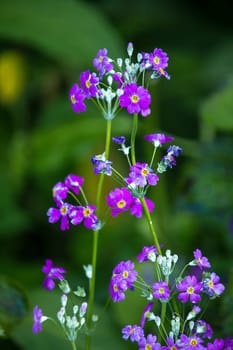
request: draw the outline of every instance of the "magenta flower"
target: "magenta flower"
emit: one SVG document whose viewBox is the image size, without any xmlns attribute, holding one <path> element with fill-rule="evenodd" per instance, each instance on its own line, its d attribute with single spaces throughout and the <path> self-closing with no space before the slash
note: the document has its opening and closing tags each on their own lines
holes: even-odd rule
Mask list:
<svg viewBox="0 0 233 350">
<path fill-rule="evenodd" d="M 183 149 L 178 146 L 173 145 L 168 148 L 167 153 L 162 159 L 160 163 L 158 165 L 157 171 L 160 173 L 166 172 L 167 168 L 171 168 L 176 165 L 176 157 L 180 155 Z"/>
<path fill-rule="evenodd" d="M 152 186 L 156 185 L 159 179 L 158 175 L 154 173 L 152 169 L 149 167 L 147 163 L 144 163 L 136 162 L 136 164 L 130 167 L 130 171 L 129 176 L 130 177 L 126 178 L 126 182 L 133 188 L 138 186 L 142 188 L 143 188 L 148 184 Z"/>
<path fill-rule="evenodd" d="M 74 84 L 71 89 L 69 95 L 70 100 L 72 104 L 72 108 L 76 113 L 85 112 L 86 110 L 86 106 L 84 102 L 84 101 L 86 97 L 83 90 L 77 85 L 79 84 Z"/>
<path fill-rule="evenodd" d="M 69 174 L 65 179 L 65 184 L 74 194 L 78 195 L 80 191 L 80 187 L 82 187 L 84 182 L 84 178 L 81 177 L 74 174 Z"/>
<path fill-rule="evenodd" d="M 142 328 L 140 326 L 136 325 L 130 326 L 132 325 L 127 325 L 122 329 L 123 339 L 128 340 L 126 339 L 130 339 L 132 343 L 133 342 L 139 342 L 141 338 L 145 337 L 144 336 L 144 332 Z"/>
<path fill-rule="evenodd" d="M 93 63 L 94 67 L 99 71 L 100 75 L 101 76 L 102 76 L 107 72 L 112 70 L 113 68 L 112 60 L 107 56 L 108 52 L 109 51 L 105 48 L 99 50 L 96 57 L 94 58 Z"/>
<path fill-rule="evenodd" d="M 164 134 L 160 133 L 157 133 L 153 134 L 145 135 L 144 138 L 145 139 L 148 141 L 153 143 L 155 147 L 161 146 L 163 144 L 167 142 L 173 141 L 175 139 L 171 136 L 167 136 Z"/>
<path fill-rule="evenodd" d="M 159 48 L 155 48 L 153 52 L 154 53 L 149 53 L 147 57 L 148 59 L 148 61 L 151 66 L 153 70 L 160 71 L 161 69 L 164 70 L 168 65 L 168 61 L 169 59 L 167 53 L 163 51 L 163 50 Z"/>
<path fill-rule="evenodd" d="M 124 136 L 119 136 L 117 137 L 112 137 L 112 141 L 115 143 L 120 145 L 125 144 L 126 139 L 125 138 Z"/>
<path fill-rule="evenodd" d="M 191 336 L 189 337 L 184 334 L 182 334 L 178 343 L 181 348 L 181 349 L 192 350 L 205 350 L 206 348 L 202 345 L 203 341 L 204 340 L 196 336 Z"/>
<path fill-rule="evenodd" d="M 125 293 L 128 288 L 126 279 L 122 278 L 122 276 L 120 275 L 113 275 L 110 281 L 109 292 L 111 297 L 114 302 L 120 302 L 125 299 Z"/>
<path fill-rule="evenodd" d="M 161 301 L 162 302 L 167 302 L 170 297 L 170 290 L 167 282 L 163 281 L 159 281 L 161 282 L 157 282 L 152 285 L 153 292 L 152 293 L 154 298 L 155 298 Z"/>
<path fill-rule="evenodd" d="M 205 273 L 203 280 L 203 292 L 205 293 L 212 299 L 222 294 L 225 289 L 224 285 L 221 283 L 220 282 L 220 277 L 214 272 L 210 273 Z"/>
<path fill-rule="evenodd" d="M 151 97 L 148 90 L 141 86 L 138 87 L 136 83 L 130 83 L 132 84 L 125 85 L 123 88 L 123 93 L 119 98 L 119 103 L 121 107 L 126 108 L 129 114 L 137 114 L 141 113 L 142 116 L 145 117 L 149 115 L 151 111 L 150 110 Z"/>
<path fill-rule="evenodd" d="M 228 350 L 228 348 L 225 348 L 225 343 L 223 339 L 215 339 L 213 342 L 213 343 L 208 342 L 207 347 L 206 349 L 209 350 L 223 350 L 227 349 Z M 231 349 L 230 347 L 229 350 Z"/>
<path fill-rule="evenodd" d="M 202 254 L 201 250 L 197 249 L 193 252 L 194 256 L 195 260 L 196 258 L 196 264 L 202 269 L 207 269 L 211 267 L 211 266 L 207 258 L 202 256 Z"/>
<path fill-rule="evenodd" d="M 36 305 L 33 310 L 33 318 L 34 324 L 33 322 L 32 332 L 35 334 L 42 331 L 42 322 L 44 322 L 47 318 L 48 317 L 44 316 L 43 315 L 42 309 L 41 309 Z"/>
<path fill-rule="evenodd" d="M 186 303 L 189 299 L 193 303 L 199 302 L 201 298 L 199 293 L 201 292 L 202 287 L 202 283 L 197 281 L 196 277 L 194 276 L 187 276 L 177 284 L 176 287 L 181 293 L 178 294 L 178 299 L 181 300 L 182 303 Z"/>
<path fill-rule="evenodd" d="M 96 75 L 96 73 L 90 73 L 90 71 L 88 70 L 83 72 L 80 75 L 80 85 L 83 90 L 86 97 L 87 98 L 95 97 L 98 95 L 99 91 L 98 87 L 97 86 L 99 82 L 99 78 Z"/>
<path fill-rule="evenodd" d="M 55 184 L 52 190 L 54 202 L 59 203 L 61 201 L 62 201 L 67 198 L 67 194 L 69 189 L 68 188 L 64 183 L 60 182 L 56 183 L 58 184 Z"/>
<path fill-rule="evenodd" d="M 142 251 L 137 255 L 137 259 L 139 263 L 141 263 L 145 261 L 155 261 L 156 256 L 157 254 L 157 250 L 155 246 L 153 245 L 151 246 L 147 246 L 143 247 Z"/>
<path fill-rule="evenodd" d="M 145 338 L 145 336 L 141 338 L 138 342 L 139 350 L 148 350 L 146 349 L 155 350 L 160 350 L 161 348 L 161 347 L 160 343 L 156 342 L 157 338 L 158 337 L 151 335 L 153 334 L 148 334 Z"/>
<path fill-rule="evenodd" d="M 70 228 L 69 219 L 69 215 L 73 206 L 67 203 L 63 203 L 62 201 L 57 201 L 56 203 L 58 208 L 49 208 L 49 210 L 47 212 L 47 216 L 49 217 L 48 221 L 51 223 L 55 223 L 61 220 L 60 227 L 60 228 L 62 231 L 67 230 Z"/>
<path fill-rule="evenodd" d="M 105 156 L 101 155 L 102 156 L 97 155 L 92 157 L 91 161 L 94 166 L 94 174 L 97 175 L 101 173 L 106 174 L 104 175 L 111 176 L 112 174 L 112 168 L 111 166 L 112 162 L 108 160 L 105 159 Z"/>
<path fill-rule="evenodd" d="M 131 215 L 136 216 L 134 217 L 140 218 L 142 217 L 143 209 L 142 205 L 139 199 L 140 198 L 134 197 L 133 196 L 130 208 L 130 211 Z M 149 200 L 150 199 L 145 198 L 145 201 L 148 209 L 150 213 L 152 212 L 154 208 L 154 204 L 153 201 Z"/>
<path fill-rule="evenodd" d="M 55 288 L 55 284 L 54 279 L 63 280 L 64 280 L 64 278 L 63 274 L 66 273 L 66 270 L 61 267 L 53 266 L 53 261 L 49 259 L 46 259 L 45 264 L 42 268 L 42 271 L 46 276 L 43 282 L 43 288 L 44 288 L 50 291 L 54 289 Z"/>
<path fill-rule="evenodd" d="M 106 197 L 107 203 L 107 205 L 112 208 L 111 213 L 112 216 L 115 216 L 124 211 L 127 211 L 130 207 L 132 201 L 132 197 L 131 192 L 127 189 L 123 187 L 124 188 L 117 188 L 109 193 L 110 194 Z"/>
<path fill-rule="evenodd" d="M 177 342 L 174 341 L 172 337 L 167 337 L 166 341 L 167 345 L 168 346 L 163 346 L 162 345 L 161 350 L 177 350 L 182 349 L 182 347 L 177 345 Z"/>
<path fill-rule="evenodd" d="M 149 302 L 144 309 L 142 315 L 140 323 L 141 327 L 144 328 L 144 326 L 149 314 L 152 309 L 154 304 L 153 302 Z"/>
<path fill-rule="evenodd" d="M 73 207 L 73 208 L 70 214 L 71 223 L 74 225 L 78 225 L 82 222 L 87 229 L 90 229 L 95 230 L 97 226 L 98 222 L 98 219 L 95 213 L 96 207 L 92 205 L 89 205 L 85 206 L 79 206 Z"/>
</svg>

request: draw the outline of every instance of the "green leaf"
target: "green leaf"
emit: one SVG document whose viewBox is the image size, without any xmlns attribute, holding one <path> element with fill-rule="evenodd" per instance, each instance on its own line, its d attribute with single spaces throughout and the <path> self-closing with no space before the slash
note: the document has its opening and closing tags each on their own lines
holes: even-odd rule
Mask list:
<svg viewBox="0 0 233 350">
<path fill-rule="evenodd" d="M 34 48 L 53 58 L 57 61 L 75 66 L 84 66 L 90 59 L 95 57 L 96 53 L 100 48 L 107 47 L 112 55 L 119 55 L 121 43 L 116 30 L 107 22 L 105 18 L 95 7 L 88 4 L 77 1 L 67 0 L 52 0 L 48 1 L 44 0 L 39 1 L 23 0 L 2 0 L 0 7 L 0 38 L 15 41 Z"/>
</svg>

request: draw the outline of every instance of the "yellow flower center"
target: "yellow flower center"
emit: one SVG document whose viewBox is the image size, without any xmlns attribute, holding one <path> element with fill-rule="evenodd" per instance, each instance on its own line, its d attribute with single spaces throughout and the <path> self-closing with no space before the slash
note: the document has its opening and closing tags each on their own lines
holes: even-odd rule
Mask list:
<svg viewBox="0 0 233 350">
<path fill-rule="evenodd" d="M 191 339 L 190 342 L 191 347 L 192 346 L 196 346 L 197 344 L 197 340 L 195 339 Z"/>
<path fill-rule="evenodd" d="M 138 95 L 132 95 L 131 98 L 132 103 L 136 103 L 140 100 L 139 99 Z"/>
<path fill-rule="evenodd" d="M 87 79 L 85 84 L 87 88 L 90 88 L 91 84 L 92 83 L 88 80 Z"/>
<path fill-rule="evenodd" d="M 128 276 L 128 271 L 124 271 L 122 275 L 123 275 L 124 278 L 127 278 Z"/>
<path fill-rule="evenodd" d="M 102 62 L 103 60 L 103 56 L 99 56 L 99 61 Z"/>
<path fill-rule="evenodd" d="M 164 288 L 160 287 L 162 288 L 159 288 L 159 293 L 162 294 L 164 293 Z"/>
<path fill-rule="evenodd" d="M 117 202 L 117 207 L 120 208 L 120 209 L 125 207 L 126 203 L 124 200 L 121 200 Z"/>
<path fill-rule="evenodd" d="M 62 215 L 66 215 L 67 213 L 67 207 L 66 206 L 62 206 L 60 209 L 61 216 Z"/>
<path fill-rule="evenodd" d="M 148 344 L 146 344 L 145 349 L 146 350 L 151 350 L 152 348 L 152 346 Z"/>
<path fill-rule="evenodd" d="M 188 294 L 193 294 L 194 290 L 194 288 L 193 287 L 189 287 L 187 290 Z"/>
<path fill-rule="evenodd" d="M 213 285 L 213 281 L 210 280 L 209 282 L 208 280 L 208 284 L 209 288 L 213 288 L 214 284 Z"/>
<path fill-rule="evenodd" d="M 116 293 L 118 290 L 117 285 L 115 283 L 113 286 L 113 289 Z"/>
<path fill-rule="evenodd" d="M 149 174 L 149 170 L 147 168 L 143 168 L 141 171 L 141 175 L 145 177 Z"/>
<path fill-rule="evenodd" d="M 136 328 L 132 327 L 129 332 L 131 334 L 133 334 L 135 330 L 135 329 Z"/>
<path fill-rule="evenodd" d="M 160 62 L 160 58 L 157 56 L 155 56 L 153 60 L 155 64 L 159 64 Z"/>
<path fill-rule="evenodd" d="M 84 208 L 83 213 L 84 217 L 86 217 L 90 216 L 90 215 L 92 212 L 93 211 L 89 208 Z"/>
<path fill-rule="evenodd" d="M 71 95 L 71 100 L 72 104 L 75 104 L 77 102 L 74 95 Z"/>
</svg>

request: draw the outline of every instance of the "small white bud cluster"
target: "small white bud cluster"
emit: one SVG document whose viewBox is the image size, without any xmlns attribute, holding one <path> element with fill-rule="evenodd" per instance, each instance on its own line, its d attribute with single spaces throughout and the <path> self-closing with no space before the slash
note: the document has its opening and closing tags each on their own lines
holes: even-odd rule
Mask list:
<svg viewBox="0 0 233 350">
<path fill-rule="evenodd" d="M 160 265 L 161 269 L 162 272 L 164 276 L 168 276 L 172 273 L 176 263 L 178 260 L 178 255 L 174 254 L 175 255 L 171 255 L 171 251 L 170 250 L 166 250 L 165 255 L 166 256 L 161 256 L 160 254 L 157 258 L 157 263 Z"/>
<path fill-rule="evenodd" d="M 173 316 L 172 320 L 171 321 L 171 325 L 172 333 L 176 338 L 179 334 L 180 330 L 180 317 L 178 316 Z"/>
</svg>

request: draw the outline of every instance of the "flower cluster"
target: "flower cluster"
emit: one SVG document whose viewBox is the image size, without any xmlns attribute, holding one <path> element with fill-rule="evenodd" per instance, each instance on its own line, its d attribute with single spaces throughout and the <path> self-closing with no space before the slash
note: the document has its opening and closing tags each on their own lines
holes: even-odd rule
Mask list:
<svg viewBox="0 0 233 350">
<path fill-rule="evenodd" d="M 50 223 L 55 223 L 61 220 L 60 227 L 61 230 L 68 230 L 70 227 L 70 222 L 74 225 L 78 225 L 83 222 L 84 226 L 88 229 L 95 230 L 98 225 L 99 225 L 99 221 L 95 213 L 96 207 L 88 204 L 82 188 L 84 180 L 82 177 L 73 174 L 69 174 L 65 179 L 64 182 L 59 182 L 53 186 L 53 198 L 57 207 L 56 208 L 52 207 L 47 212 L 48 219 Z M 69 194 L 74 198 L 79 205 L 75 205 L 67 202 L 66 200 Z M 85 204 L 82 206 L 80 201 L 77 197 L 80 191 L 83 197 Z"/>
<path fill-rule="evenodd" d="M 133 291 L 139 290 L 142 297 L 149 301 L 143 311 L 140 324 L 128 325 L 122 329 L 122 336 L 125 340 L 129 339 L 138 344 L 138 349 L 159 349 L 157 350 L 184 349 L 195 350 L 230 349 L 233 344 L 233 339 L 214 339 L 212 327 L 206 322 L 198 317 L 201 313 L 207 300 L 216 298 L 222 294 L 225 288 L 216 273 L 207 271 L 211 266 L 207 258 L 203 256 L 200 248 L 194 251 L 194 260 L 190 261 L 181 271 L 178 275 L 173 276 L 174 269 L 178 260 L 178 256 L 171 254 L 170 250 L 166 250 L 165 255 L 159 255 L 155 246 L 145 246 L 137 256 L 138 263 L 142 263 L 150 261 L 153 265 L 153 271 L 156 271 L 156 282 L 148 284 L 138 273 L 133 262 L 129 261 L 126 262 L 122 261 L 114 268 L 111 279 L 109 289 L 111 298 L 115 302 L 120 302 L 126 298 L 125 292 L 129 289 Z M 166 319 L 151 312 L 156 301 L 161 303 L 161 308 L 166 310 Z M 149 321 L 154 321 L 157 330 L 154 334 L 150 333 L 146 335 L 145 324 Z M 191 269 L 195 265 L 199 271 L 190 273 L 184 276 L 186 269 Z M 187 304 L 185 316 L 183 313 L 184 309 L 182 304 Z M 158 311 L 158 303 L 155 311 Z"/>
<path fill-rule="evenodd" d="M 125 108 L 129 114 L 141 114 L 142 117 L 147 117 L 151 112 L 150 108 L 151 102 L 151 96 L 148 90 L 144 85 L 145 73 L 148 73 L 149 79 L 154 79 L 163 76 L 169 79 L 168 73 L 164 70 L 168 65 L 168 55 L 161 49 L 156 48 L 152 53 L 137 53 L 137 63 L 131 61 L 133 50 L 133 44 L 129 43 L 127 49 L 128 57 L 124 60 L 121 58 L 113 59 L 108 56 L 108 50 L 105 48 L 99 50 L 96 56 L 93 60 L 93 68 L 97 71 L 93 72 L 86 70 L 80 74 L 80 82 L 73 85 L 70 91 L 70 100 L 74 111 L 78 113 L 86 111 L 86 107 L 85 100 L 91 99 L 95 99 L 103 115 L 107 119 L 113 119 L 120 108 Z M 139 80 L 143 75 L 143 79 Z"/>
</svg>

